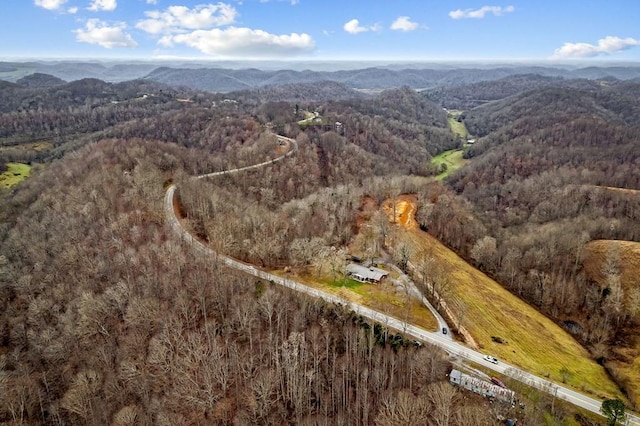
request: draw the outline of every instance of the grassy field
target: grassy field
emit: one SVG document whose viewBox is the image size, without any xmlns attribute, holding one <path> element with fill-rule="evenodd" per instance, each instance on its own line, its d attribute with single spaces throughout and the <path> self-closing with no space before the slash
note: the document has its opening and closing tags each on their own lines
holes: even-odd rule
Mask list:
<svg viewBox="0 0 640 426">
<path fill-rule="evenodd" d="M 463 150 L 458 149 L 443 152 L 432 159 L 432 164 L 438 166 L 445 165 L 447 169 L 437 175 L 436 179 L 441 180 L 447 177 L 448 175 L 462 167 L 468 161 L 462 158 L 463 154 Z M 458 110 L 447 110 L 447 119 L 449 126 L 453 133 L 459 137 L 465 142 L 469 136 L 464 122 L 459 122 L 458 118 L 462 112 Z"/>
<path fill-rule="evenodd" d="M 445 178 L 450 174 L 464 166 L 468 160 L 464 159 L 462 150 L 456 149 L 458 150 L 451 150 L 443 152 L 435 157 L 432 158 L 432 164 L 439 166 L 442 164 L 446 164 L 446 170 L 436 176 L 436 179 L 440 180 Z"/>
<path fill-rule="evenodd" d="M 587 276 L 605 288 L 606 284 L 602 269 L 609 253 L 615 253 L 619 260 L 620 282 L 626 297 L 625 304 L 636 304 L 628 296 L 635 291 L 640 290 L 640 243 L 628 241 L 606 240 L 598 240 L 587 243 L 584 261 L 584 268 Z M 606 362 L 612 373 L 624 383 L 631 399 L 635 402 L 636 406 L 640 406 L 640 329 L 627 329 L 626 346 L 616 345 L 612 349 L 615 359 Z M 636 320 L 640 323 L 640 317 Z"/>
<path fill-rule="evenodd" d="M 397 241 L 409 245 L 413 263 L 432 255 L 449 273 L 450 286 L 446 300 L 457 301 L 462 309 L 453 308 L 461 318 L 462 324 L 471 334 L 484 352 L 538 375 L 560 383 L 564 380 L 569 385 L 576 389 L 598 397 L 619 396 L 619 391 L 601 366 L 591 359 L 587 351 L 564 330 L 533 308 L 506 290 L 496 282 L 467 263 L 456 254 L 430 235 L 419 230 L 406 230 L 397 228 Z M 494 338 L 500 338 L 504 343 L 497 343 Z"/>
<path fill-rule="evenodd" d="M 468 139 L 468 132 L 466 126 L 464 122 L 459 122 L 458 118 L 462 112 L 458 110 L 448 110 L 447 115 L 447 121 L 452 132 L 464 140 Z"/>
<path fill-rule="evenodd" d="M 346 299 L 380 311 L 394 317 L 411 323 L 430 331 L 436 331 L 438 327 L 437 321 L 428 309 L 416 299 L 407 297 L 395 289 L 393 285 L 388 282 L 379 284 L 366 284 L 342 277 L 336 280 L 326 277 L 318 277 L 307 274 L 303 275 L 287 274 L 281 271 L 273 271 L 274 274 L 285 276 L 313 287 L 339 296 Z M 389 278 L 394 278 L 395 272 L 391 271 Z"/>
<path fill-rule="evenodd" d="M 26 178 L 30 175 L 31 166 L 26 164 L 18 163 L 7 163 L 8 170 L 0 175 L 0 185 L 9 188 L 17 184 Z"/>
</svg>

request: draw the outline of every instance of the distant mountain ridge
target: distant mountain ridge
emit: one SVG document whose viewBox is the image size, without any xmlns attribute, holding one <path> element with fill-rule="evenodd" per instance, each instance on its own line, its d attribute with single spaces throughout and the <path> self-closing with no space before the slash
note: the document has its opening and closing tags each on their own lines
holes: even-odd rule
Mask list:
<svg viewBox="0 0 640 426">
<path fill-rule="evenodd" d="M 546 77 L 560 77 L 568 79 L 606 79 L 611 78 L 625 80 L 640 78 L 640 67 L 593 67 L 570 70 L 560 68 L 530 67 L 497 68 L 493 69 L 466 68 L 452 69 L 410 69 L 394 70 L 382 68 L 372 68 L 338 71 L 317 71 L 307 70 L 301 71 L 287 70 L 265 71 L 254 69 L 238 69 L 204 68 L 196 69 L 161 67 L 151 72 L 144 78 L 173 86 L 185 86 L 195 89 L 223 93 L 257 87 L 295 83 L 314 83 L 322 81 L 332 81 L 344 84 L 348 87 L 355 89 L 381 90 L 406 86 L 415 89 L 426 89 L 439 86 L 450 86 L 496 80 L 522 74 L 534 74 Z"/>
<path fill-rule="evenodd" d="M 240 67 L 244 64 L 220 63 L 235 68 L 225 68 L 211 64 L 193 63 L 126 63 L 74 62 L 0 62 L 0 79 L 13 82 L 35 73 L 49 74 L 65 81 L 71 81 L 87 78 L 95 78 L 110 82 L 118 82 L 142 78 L 175 86 L 181 86 L 213 92 L 225 93 L 267 86 L 278 86 L 295 83 L 315 83 L 326 81 L 341 83 L 350 88 L 361 90 L 381 90 L 406 86 L 418 90 L 446 86 L 454 86 L 501 79 L 516 75 L 531 74 L 547 77 L 570 79 L 599 79 L 640 80 L 640 65 L 636 64 L 617 66 L 588 66 L 580 68 L 575 66 L 506 65 L 446 66 L 435 64 L 411 64 L 391 66 L 369 66 L 339 70 L 339 63 L 329 71 L 318 65 L 309 64 L 309 69 L 287 69 L 285 63 L 279 68 L 260 69 L 254 67 L 261 65 L 251 63 L 245 68 Z M 301 66 L 291 63 L 292 68 Z"/>
</svg>

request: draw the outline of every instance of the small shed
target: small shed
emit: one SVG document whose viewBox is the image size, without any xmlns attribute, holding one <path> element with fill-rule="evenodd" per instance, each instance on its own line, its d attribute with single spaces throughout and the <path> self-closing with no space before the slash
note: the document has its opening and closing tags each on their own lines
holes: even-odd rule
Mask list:
<svg viewBox="0 0 640 426">
<path fill-rule="evenodd" d="M 357 264 L 351 263 L 346 266 L 347 275 L 357 281 L 365 283 L 379 283 L 385 277 L 389 274 L 387 271 L 371 266 L 367 267 Z"/>
</svg>

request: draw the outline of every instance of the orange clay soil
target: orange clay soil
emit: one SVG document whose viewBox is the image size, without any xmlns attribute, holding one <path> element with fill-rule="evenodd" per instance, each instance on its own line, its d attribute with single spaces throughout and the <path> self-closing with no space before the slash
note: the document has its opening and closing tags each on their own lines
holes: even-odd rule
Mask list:
<svg viewBox="0 0 640 426">
<path fill-rule="evenodd" d="M 417 207 L 417 196 L 410 194 L 404 194 L 392 199 L 388 199 L 383 202 L 382 209 L 388 215 L 390 223 L 398 223 L 404 228 L 410 230 L 419 228 L 417 221 L 415 219 L 415 214 Z M 394 210 L 393 205 L 395 202 L 395 219 L 394 216 Z"/>
</svg>

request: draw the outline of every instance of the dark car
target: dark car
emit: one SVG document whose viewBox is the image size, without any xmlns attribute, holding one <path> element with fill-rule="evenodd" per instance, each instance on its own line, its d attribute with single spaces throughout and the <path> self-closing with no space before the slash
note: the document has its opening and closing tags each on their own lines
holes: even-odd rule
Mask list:
<svg viewBox="0 0 640 426">
<path fill-rule="evenodd" d="M 507 388 L 507 387 L 504 382 L 503 382 L 499 379 L 496 377 L 491 377 L 491 382 L 494 384 L 503 388 Z"/>
<path fill-rule="evenodd" d="M 446 335 L 448 333 L 448 329 L 445 327 L 442 328 L 442 333 Z"/>
</svg>

